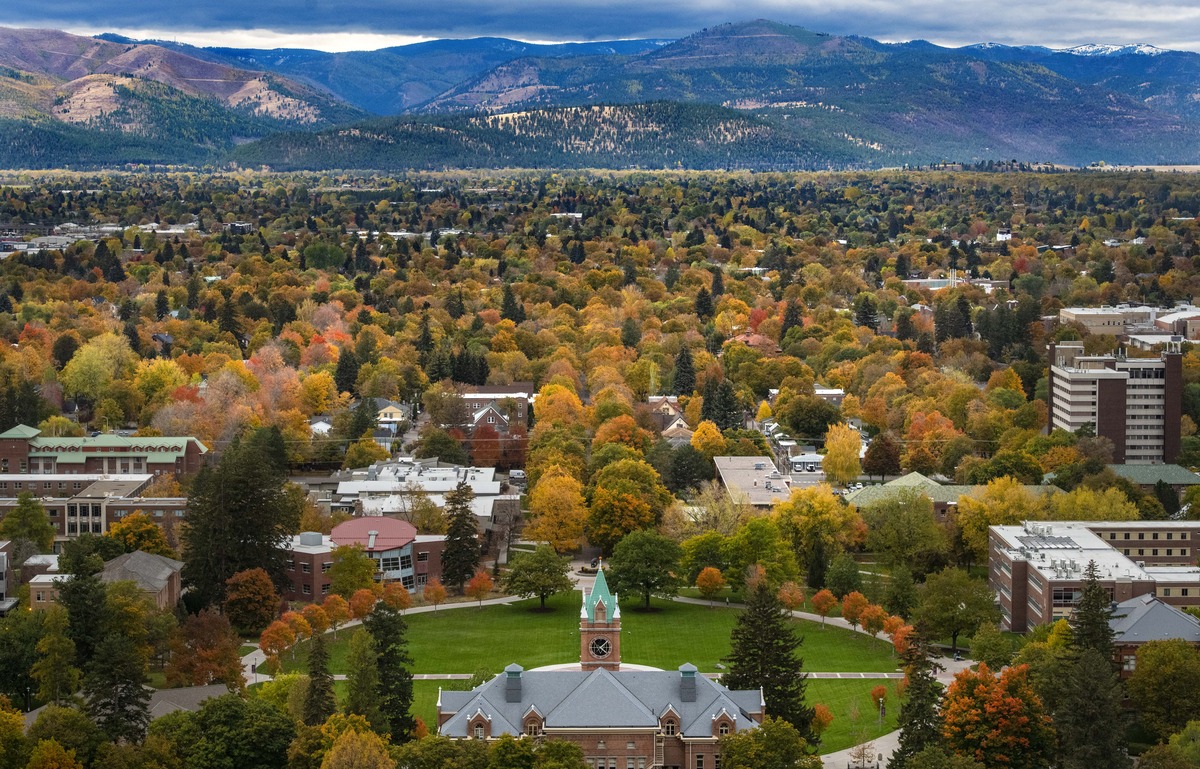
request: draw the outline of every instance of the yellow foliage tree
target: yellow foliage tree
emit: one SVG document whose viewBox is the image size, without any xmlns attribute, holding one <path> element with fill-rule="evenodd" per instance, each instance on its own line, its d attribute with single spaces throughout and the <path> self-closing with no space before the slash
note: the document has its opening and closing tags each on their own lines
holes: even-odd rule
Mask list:
<svg viewBox="0 0 1200 769">
<path fill-rule="evenodd" d="M 765 399 L 760 404 L 756 414 L 756 420 L 761 422 L 770 418 L 773 414 L 772 410 L 769 404 Z"/>
<path fill-rule="evenodd" d="M 726 450 L 727 443 L 720 430 L 715 423 L 710 420 L 703 420 L 697 427 L 690 441 L 692 448 L 710 458 L 716 456 L 723 455 Z"/>
<path fill-rule="evenodd" d="M 865 539 L 866 527 L 856 508 L 841 501 L 827 483 L 793 490 L 789 499 L 776 503 L 771 514 L 781 531 L 790 538 L 797 554 L 802 559 L 812 552 L 815 541 L 820 538 L 827 557 L 843 549 L 856 546 Z"/>
<path fill-rule="evenodd" d="M 860 460 L 861 439 L 857 430 L 844 423 L 837 423 L 830 426 L 826 432 L 825 443 L 826 454 L 822 466 L 827 478 L 836 484 L 847 484 L 863 473 Z"/>
<path fill-rule="evenodd" d="M 548 542 L 556 552 L 564 552 L 576 549 L 581 545 L 588 511 L 583 495 L 583 486 L 572 473 L 558 465 L 552 465 L 541 476 L 531 491 L 529 501 L 531 517 L 523 535 L 530 540 Z"/>
<path fill-rule="evenodd" d="M 1139 510 L 1120 489 L 1112 487 L 1099 491 L 1083 486 L 1077 486 L 1073 491 L 1054 495 L 1049 499 L 1049 516 L 1052 520 L 1067 521 L 1082 520 L 1105 521 L 1119 521 L 1138 520 Z"/>
<path fill-rule="evenodd" d="M 1043 495 L 1034 493 L 1012 477 L 1006 476 L 992 480 L 984 488 L 960 498 L 957 507 L 957 523 L 965 542 L 980 563 L 986 560 L 988 548 L 988 527 L 994 525 L 1015 525 L 1027 520 L 1044 520 L 1047 516 L 1047 507 Z"/>
</svg>

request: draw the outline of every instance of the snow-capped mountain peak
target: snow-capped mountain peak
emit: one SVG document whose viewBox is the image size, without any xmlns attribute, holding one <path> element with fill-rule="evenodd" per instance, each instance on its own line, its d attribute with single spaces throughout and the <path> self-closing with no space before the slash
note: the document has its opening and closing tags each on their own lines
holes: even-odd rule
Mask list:
<svg viewBox="0 0 1200 769">
<path fill-rule="evenodd" d="M 1061 50 L 1065 53 L 1084 56 L 1110 56 L 1139 55 L 1156 56 L 1167 52 L 1166 50 L 1147 44 L 1118 45 L 1104 44 L 1085 44 Z"/>
</svg>

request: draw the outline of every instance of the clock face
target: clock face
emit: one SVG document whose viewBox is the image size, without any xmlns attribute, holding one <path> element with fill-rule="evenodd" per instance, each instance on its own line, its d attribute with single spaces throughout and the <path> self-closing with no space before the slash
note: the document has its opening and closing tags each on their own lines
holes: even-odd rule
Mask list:
<svg viewBox="0 0 1200 769">
<path fill-rule="evenodd" d="M 597 658 L 604 658 L 608 656 L 611 650 L 611 642 L 606 638 L 597 638 L 591 641 L 590 650 L 592 655 Z"/>
</svg>

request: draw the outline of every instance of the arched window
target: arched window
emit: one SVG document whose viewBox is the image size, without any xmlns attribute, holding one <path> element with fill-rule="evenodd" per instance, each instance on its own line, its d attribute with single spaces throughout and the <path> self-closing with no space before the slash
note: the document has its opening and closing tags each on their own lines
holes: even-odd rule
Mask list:
<svg viewBox="0 0 1200 769">
<path fill-rule="evenodd" d="M 729 734 L 730 729 L 728 721 L 721 721 L 718 727 L 718 731 L 719 735 L 723 736 Z"/>
<path fill-rule="evenodd" d="M 541 733 L 537 719 L 529 719 L 525 725 L 525 734 L 531 736 L 536 736 Z"/>
<path fill-rule="evenodd" d="M 663 731 L 666 736 L 675 736 L 677 732 L 677 723 L 672 719 L 667 719 L 663 725 Z"/>
<path fill-rule="evenodd" d="M 480 723 L 476 723 L 473 729 L 475 739 L 484 739 L 484 726 Z"/>
</svg>

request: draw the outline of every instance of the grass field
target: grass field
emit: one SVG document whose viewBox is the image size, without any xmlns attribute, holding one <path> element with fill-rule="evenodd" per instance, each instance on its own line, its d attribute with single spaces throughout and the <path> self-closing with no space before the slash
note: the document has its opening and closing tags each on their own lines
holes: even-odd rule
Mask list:
<svg viewBox="0 0 1200 769">
<path fill-rule="evenodd" d="M 494 606 L 409 615 L 408 638 L 414 673 L 473 673 L 481 669 L 495 674 L 514 661 L 527 669 L 579 660 L 578 597 L 564 594 L 548 601 L 549 612 L 533 611 L 537 601 L 524 601 L 508 606 Z M 621 656 L 623 661 L 672 670 L 689 661 L 703 672 L 718 672 L 720 659 L 728 654 L 730 633 L 738 613 L 734 610 L 654 600 L 649 613 L 628 608 L 622 611 Z M 801 651 L 805 670 L 827 672 L 890 672 L 898 668 L 889 643 L 839 629 L 797 619 L 796 626 L 805 639 Z M 342 630 L 335 641 L 330 637 L 331 672 L 345 674 L 350 630 Z M 303 671 L 305 650 L 301 647 L 293 660 L 288 654 L 283 669 Z"/>
</svg>

